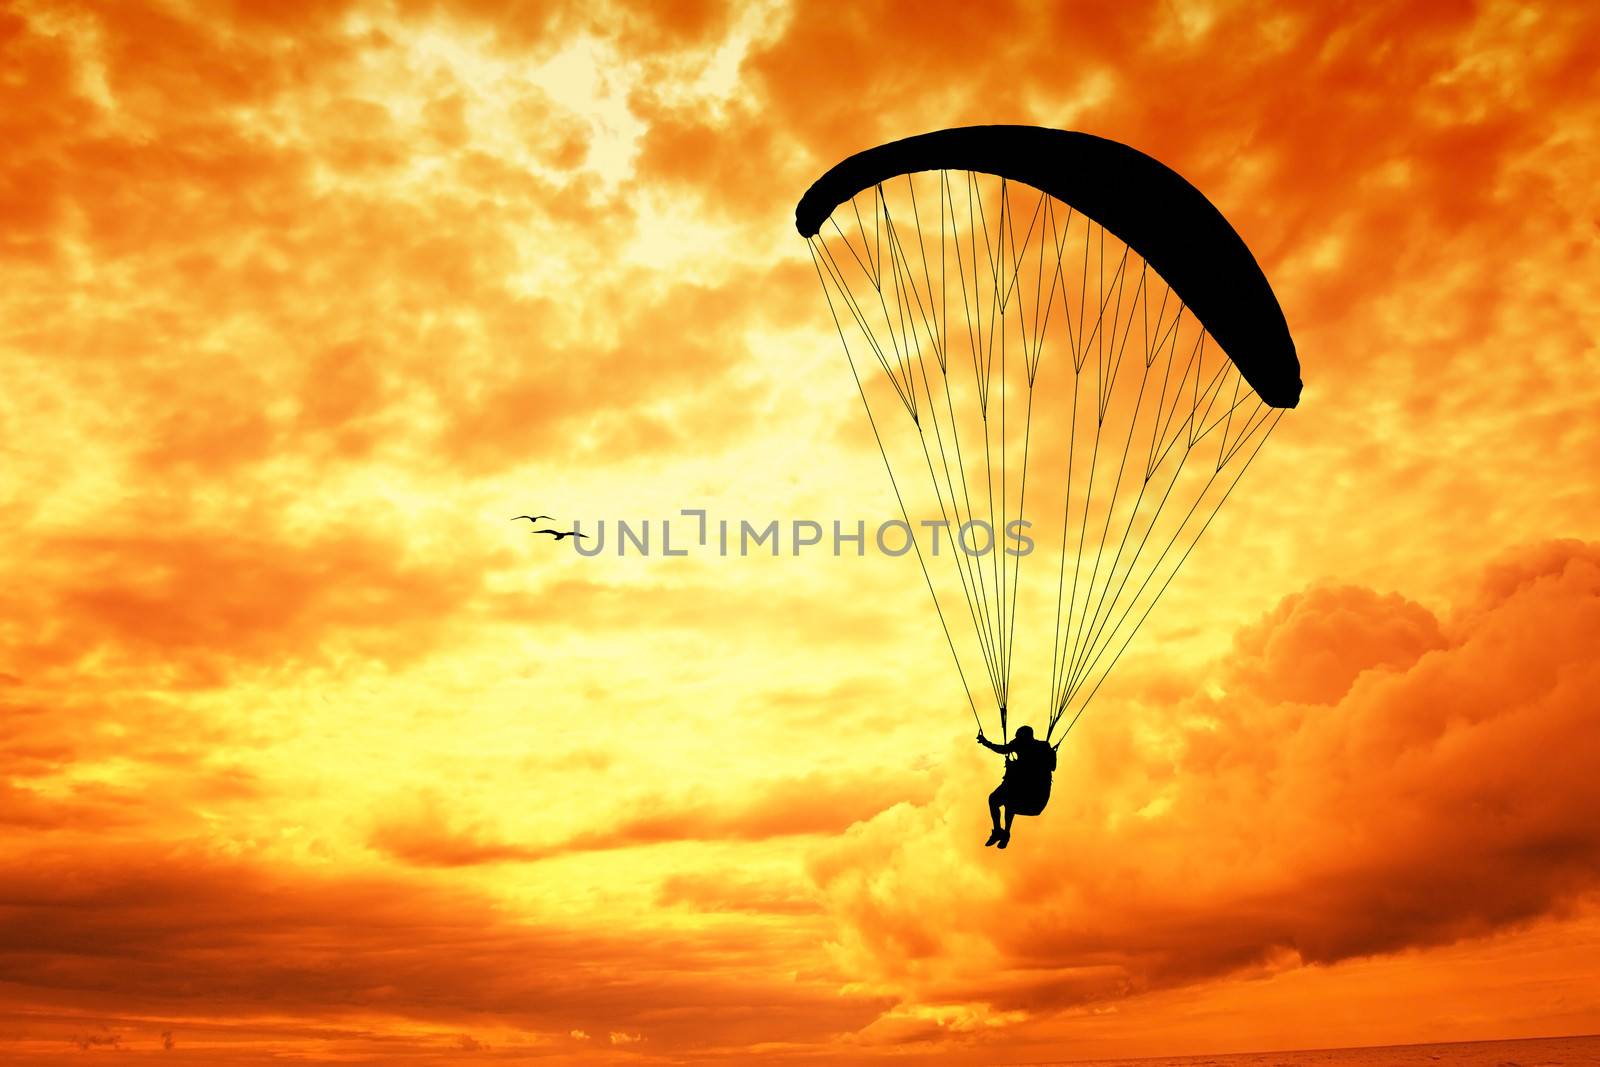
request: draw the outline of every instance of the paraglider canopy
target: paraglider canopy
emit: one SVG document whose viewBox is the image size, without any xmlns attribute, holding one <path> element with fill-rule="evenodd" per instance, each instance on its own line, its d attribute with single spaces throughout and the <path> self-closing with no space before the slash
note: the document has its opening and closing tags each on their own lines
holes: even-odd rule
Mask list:
<svg viewBox="0 0 1600 1067">
<path fill-rule="evenodd" d="M 1202 193 L 1172 169 L 1125 144 L 1079 132 L 1027 126 L 995 125 L 948 129 L 910 137 L 863 151 L 840 162 L 812 185 L 796 207 L 796 225 L 802 237 L 812 238 L 837 206 L 888 178 L 921 171 L 958 170 L 990 174 L 1034 187 L 1083 213 L 1120 238 L 1165 279 L 1266 403 L 1279 409 L 1297 406 L 1301 389 L 1299 362 L 1286 320 L 1261 268 L 1236 231 Z"/>
<path fill-rule="evenodd" d="M 1162 163 L 1123 144 L 1079 132 L 1020 126 L 981 126 L 926 133 L 860 152 L 826 172 L 801 198 L 795 212 L 906 529 L 981 736 L 982 722 L 964 661 L 989 683 L 1004 740 L 1014 662 L 1022 664 L 1020 692 L 1042 691 L 1045 746 L 1070 732 L 1301 389 L 1299 359 L 1282 310 L 1261 268 L 1233 227 L 1194 186 Z M 1026 558 L 1038 544 L 1047 555 L 1038 582 Z"/>
</svg>

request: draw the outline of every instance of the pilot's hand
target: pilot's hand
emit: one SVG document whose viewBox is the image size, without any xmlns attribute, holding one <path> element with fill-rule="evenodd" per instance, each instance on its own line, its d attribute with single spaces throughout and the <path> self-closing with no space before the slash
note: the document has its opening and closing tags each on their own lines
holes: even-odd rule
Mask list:
<svg viewBox="0 0 1600 1067">
<path fill-rule="evenodd" d="M 980 730 L 976 738 L 977 742 L 981 744 L 985 742 L 985 738 L 983 733 L 980 728 Z"/>
</svg>

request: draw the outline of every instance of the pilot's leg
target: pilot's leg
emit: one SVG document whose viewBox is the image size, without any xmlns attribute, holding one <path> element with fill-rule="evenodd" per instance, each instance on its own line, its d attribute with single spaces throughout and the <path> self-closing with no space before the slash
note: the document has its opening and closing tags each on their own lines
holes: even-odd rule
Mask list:
<svg viewBox="0 0 1600 1067">
<path fill-rule="evenodd" d="M 991 792 L 988 798 L 989 808 L 993 825 L 993 830 L 985 846 L 993 845 L 1001 839 L 1004 833 L 1001 827 L 1001 820 L 1000 809 L 1005 797 L 1003 785 Z"/>
</svg>

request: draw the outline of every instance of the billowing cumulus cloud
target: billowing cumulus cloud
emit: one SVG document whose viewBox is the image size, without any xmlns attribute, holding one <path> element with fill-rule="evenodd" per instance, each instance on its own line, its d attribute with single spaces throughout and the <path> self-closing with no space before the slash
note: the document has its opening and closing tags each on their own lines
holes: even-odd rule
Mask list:
<svg viewBox="0 0 1600 1067">
<path fill-rule="evenodd" d="M 983 822 L 978 781 L 953 777 L 934 804 L 884 813 L 818 853 L 812 867 L 833 910 L 847 923 L 849 961 L 919 1000 L 974 1002 L 1034 1014 L 1253 969 L 1275 970 L 1447 944 L 1564 911 L 1600 889 L 1600 837 L 1590 816 L 1600 802 L 1591 770 L 1600 754 L 1591 725 L 1600 674 L 1591 652 L 1600 635 L 1600 545 L 1566 542 L 1525 549 L 1496 564 L 1444 622 L 1404 598 L 1355 587 L 1319 587 L 1294 595 L 1241 633 L 1215 676 L 1227 679 L 1218 692 L 1195 691 L 1170 705 L 1107 708 L 1066 746 L 1047 817 L 1023 823 L 1003 863 L 975 863 Z"/>
</svg>

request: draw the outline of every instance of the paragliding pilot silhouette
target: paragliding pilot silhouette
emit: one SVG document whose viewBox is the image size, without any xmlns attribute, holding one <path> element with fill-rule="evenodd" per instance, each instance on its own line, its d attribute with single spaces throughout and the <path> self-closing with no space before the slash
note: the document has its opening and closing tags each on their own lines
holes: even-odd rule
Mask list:
<svg viewBox="0 0 1600 1067">
<path fill-rule="evenodd" d="M 1036 739 L 1030 726 L 1024 725 L 1018 728 L 1012 741 L 1004 745 L 996 744 L 986 739 L 980 726 L 977 741 L 991 750 L 1007 757 L 1003 780 L 987 799 L 994 828 L 985 844 L 1003 849 L 1008 846 L 1013 818 L 1017 815 L 1035 816 L 1041 813 L 1048 802 L 1053 772 L 1056 766 L 1056 752 L 1049 742 Z"/>
</svg>

